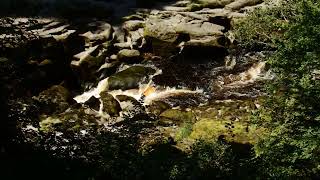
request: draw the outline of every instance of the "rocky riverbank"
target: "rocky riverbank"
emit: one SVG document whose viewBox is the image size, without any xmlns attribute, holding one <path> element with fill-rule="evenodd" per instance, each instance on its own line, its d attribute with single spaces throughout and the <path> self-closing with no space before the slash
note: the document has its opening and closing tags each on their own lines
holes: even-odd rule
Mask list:
<svg viewBox="0 0 320 180">
<path fill-rule="evenodd" d="M 103 145 L 110 146 L 111 142 L 118 142 L 121 149 L 123 143 L 138 151 L 143 151 L 164 140 L 182 152 L 188 152 L 189 147 L 197 140 L 224 139 L 229 142 L 244 144 L 254 144 L 259 137 L 263 135 L 265 130 L 250 124 L 249 117 L 260 106 L 259 101 L 264 95 L 261 88 L 265 81 L 273 77 L 265 66 L 264 58 L 271 52 L 249 52 L 238 48 L 232 32 L 233 24 L 255 8 L 264 6 L 264 2 L 257 0 L 200 0 L 194 1 L 185 0 L 181 1 L 156 3 L 150 8 L 135 8 L 132 14 L 122 17 L 121 23 L 115 23 L 101 19 L 80 19 L 76 20 L 47 18 L 2 18 L 1 28 L 5 29 L 16 28 L 16 34 L 5 33 L 0 36 L 2 56 L 0 60 L 5 88 L 8 92 L 9 120 L 17 130 L 17 139 L 43 151 L 51 153 L 56 157 L 60 157 L 88 162 L 100 161 L 101 153 L 106 153 Z"/>
</svg>

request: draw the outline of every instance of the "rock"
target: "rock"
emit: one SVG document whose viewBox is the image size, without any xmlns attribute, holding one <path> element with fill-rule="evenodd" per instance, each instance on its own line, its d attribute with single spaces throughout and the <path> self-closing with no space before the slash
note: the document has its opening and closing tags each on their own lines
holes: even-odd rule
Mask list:
<svg viewBox="0 0 320 180">
<path fill-rule="evenodd" d="M 195 115 L 190 111 L 189 112 L 185 111 L 178 110 L 174 109 L 169 109 L 160 114 L 160 118 L 165 121 L 169 119 L 170 120 L 171 120 L 176 124 L 180 124 L 184 122 L 194 122 L 196 119 Z"/>
<path fill-rule="evenodd" d="M 138 50 L 134 50 L 124 49 L 120 51 L 119 51 L 117 56 L 119 61 L 123 62 L 132 63 L 139 62 L 137 61 L 141 60 L 140 53 Z"/>
<path fill-rule="evenodd" d="M 51 116 L 45 116 L 40 118 L 40 130 L 47 133 L 50 132 L 80 132 L 81 130 L 85 130 L 91 127 L 97 127 L 98 125 L 97 121 L 95 116 L 86 113 L 86 109 L 82 108 L 78 108 L 80 109 L 72 109 L 69 111 L 63 112 L 63 113 Z"/>
<path fill-rule="evenodd" d="M 242 8 L 247 6 L 251 6 L 256 5 L 263 2 L 263 0 L 237 0 L 233 2 L 225 6 L 227 7 L 224 8 L 234 10 L 238 10 Z"/>
<path fill-rule="evenodd" d="M 165 6 L 164 5 L 163 10 L 167 11 L 182 12 L 188 11 L 191 9 L 188 7 L 183 7 L 169 6 Z"/>
<path fill-rule="evenodd" d="M 119 114 L 121 111 L 122 110 L 120 105 L 118 101 L 110 94 L 107 92 L 105 91 L 100 93 L 101 99 L 103 103 L 103 112 L 105 112 L 109 114 L 111 116 L 119 116 Z"/>
<path fill-rule="evenodd" d="M 233 2 L 234 1 L 236 0 L 198 0 L 198 3 L 202 4 L 202 7 L 215 8 L 220 8 L 225 6 Z"/>
<path fill-rule="evenodd" d="M 142 120 L 138 118 L 148 117 L 146 114 L 145 108 L 138 100 L 133 97 L 124 95 L 117 95 L 116 98 L 117 99 L 119 100 L 122 110 L 122 115 L 124 115 L 126 117 L 130 117 L 130 120 Z"/>
<path fill-rule="evenodd" d="M 132 45 L 130 42 L 123 42 L 121 43 L 115 43 L 114 46 L 119 49 L 130 49 Z"/>
<path fill-rule="evenodd" d="M 140 20 L 132 20 L 124 22 L 123 26 L 123 30 L 124 29 L 128 31 L 135 31 L 139 29 L 139 28 L 143 28 L 145 24 L 145 22 Z"/>
<path fill-rule="evenodd" d="M 55 85 L 46 90 L 41 92 L 37 97 L 34 97 L 35 100 L 39 102 L 41 111 L 46 114 L 59 113 L 65 111 L 69 106 L 68 100 L 70 99 L 70 94 L 68 90 L 62 86 L 58 85 Z"/>
<path fill-rule="evenodd" d="M 86 33 L 79 35 L 83 37 L 85 37 L 84 38 L 86 42 L 89 46 L 92 44 L 93 44 L 98 41 L 106 41 L 110 39 L 112 35 L 113 31 L 113 29 L 111 25 L 107 23 L 98 21 L 90 24 L 88 25 L 94 30 L 86 32 Z"/>
<path fill-rule="evenodd" d="M 97 110 L 95 111 L 99 111 L 100 107 L 100 103 L 99 99 L 93 96 L 89 99 L 89 100 L 84 103 L 86 105 L 92 109 Z"/>
<path fill-rule="evenodd" d="M 159 18 L 155 17 L 151 18 L 150 18 L 146 21 L 146 25 L 144 35 L 148 42 L 149 41 L 150 41 L 153 49 L 153 53 L 156 55 L 163 56 L 169 56 L 177 51 L 177 49 L 176 44 L 174 44 L 177 40 L 179 36 L 174 29 L 172 24 L 179 22 L 179 20 L 169 22 L 169 20 L 163 20 Z"/>
<path fill-rule="evenodd" d="M 140 103 L 134 98 L 129 96 L 123 95 L 117 95 L 116 98 L 117 99 L 121 102 L 128 101 L 132 102 L 134 105 L 139 105 Z"/>
<path fill-rule="evenodd" d="M 215 15 L 213 16 L 209 16 L 209 22 L 211 22 L 211 23 L 223 26 L 225 29 L 226 30 L 230 30 L 231 28 L 231 20 L 228 16 L 222 15 Z"/>
<path fill-rule="evenodd" d="M 81 66 L 82 63 L 86 62 L 90 64 L 91 65 L 93 65 L 97 63 L 93 61 L 92 60 L 94 56 L 94 54 L 98 53 L 99 51 L 99 46 L 93 46 L 95 47 L 91 47 L 82 52 L 75 55 L 74 56 L 75 59 L 78 59 L 71 62 L 72 67 L 73 66 Z"/>
<path fill-rule="evenodd" d="M 191 39 L 193 38 L 205 36 L 212 36 L 219 35 L 219 36 L 223 35 L 223 32 L 225 28 L 222 26 L 214 24 L 208 22 L 204 22 L 198 21 L 200 22 L 190 23 L 184 23 L 178 24 L 175 28 L 176 33 L 180 33 L 189 34 L 189 35 Z"/>
<path fill-rule="evenodd" d="M 144 30 L 145 29 L 141 28 L 135 31 L 130 31 L 129 33 L 131 41 L 131 45 L 130 47 L 138 48 L 142 48 L 145 44 L 146 46 L 146 41 L 144 37 Z"/>
<path fill-rule="evenodd" d="M 74 55 L 75 61 L 74 59 L 71 63 L 71 67 L 74 72 L 79 75 L 79 80 L 84 81 L 94 80 L 98 77 L 96 77 L 96 73 L 99 68 L 105 60 L 107 56 L 107 50 L 104 49 L 100 46 L 94 46 L 76 55 Z"/>
<path fill-rule="evenodd" d="M 159 115 L 166 110 L 171 108 L 172 107 L 168 104 L 162 101 L 155 101 L 151 103 L 148 108 L 148 111 L 152 113 L 152 114 Z"/>
<path fill-rule="evenodd" d="M 125 90 L 130 89 L 137 88 L 139 87 L 139 83 L 146 77 L 149 75 L 153 74 L 157 71 L 153 69 L 154 68 L 139 66 L 132 66 L 132 67 L 117 73 L 109 77 L 108 81 L 110 90 L 120 89 Z"/>
<path fill-rule="evenodd" d="M 178 35 L 174 29 L 174 24 L 180 22 L 182 17 L 181 17 L 178 15 L 168 19 L 161 19 L 161 17 L 153 16 L 154 17 L 149 17 L 146 22 L 145 33 L 144 33 L 146 37 L 157 39 L 161 41 L 172 43 L 176 41 L 178 37 Z"/>
<path fill-rule="evenodd" d="M 99 78 L 100 80 L 106 77 L 108 77 L 117 72 L 117 68 L 119 67 L 120 63 L 121 62 L 115 61 L 111 61 L 110 63 L 106 63 L 102 65 L 101 66 L 97 71 L 100 75 Z"/>
<path fill-rule="evenodd" d="M 117 42 L 121 43 L 125 43 L 125 34 L 124 30 L 120 27 L 114 27 L 114 31 L 112 37 L 113 35 L 113 40 L 115 40 Z"/>
<path fill-rule="evenodd" d="M 150 16 L 146 23 L 145 33 L 144 34 L 147 40 L 151 42 L 155 55 L 165 56 L 169 56 L 182 50 L 185 46 L 189 46 L 192 48 L 187 48 L 187 50 L 191 50 L 195 47 L 199 47 L 198 49 L 204 46 L 207 47 L 211 47 L 207 53 L 213 54 L 209 52 L 218 48 L 226 48 L 228 44 L 225 37 L 224 32 L 226 28 L 220 25 L 214 24 L 206 21 L 210 19 L 197 14 L 183 13 L 185 14 L 169 15 L 168 16 L 162 15 L 156 15 Z M 200 19 L 194 20 L 195 16 L 199 16 Z M 194 54 L 194 51 L 190 53 L 190 54 Z"/>
</svg>

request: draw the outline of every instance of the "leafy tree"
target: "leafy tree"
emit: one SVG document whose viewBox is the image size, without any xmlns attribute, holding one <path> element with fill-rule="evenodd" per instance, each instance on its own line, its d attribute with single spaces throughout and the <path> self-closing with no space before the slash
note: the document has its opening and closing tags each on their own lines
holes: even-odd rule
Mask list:
<svg viewBox="0 0 320 180">
<path fill-rule="evenodd" d="M 251 35 L 241 35 L 240 40 L 245 46 L 260 43 L 274 46 L 276 50 L 275 54 L 268 61 L 273 71 L 276 75 L 275 79 L 268 87 L 269 96 L 262 109 L 256 116 L 260 123 L 264 125 L 270 129 L 270 134 L 262 140 L 255 147 L 258 159 L 262 160 L 262 166 L 260 166 L 260 172 L 268 177 L 281 179 L 294 178 L 319 178 L 320 166 L 320 83 L 319 79 L 320 61 L 320 2 L 317 0 L 289 0 L 282 1 L 282 5 L 272 9 L 259 10 L 249 17 L 255 21 L 244 23 L 238 27 L 242 30 L 238 31 L 238 35 L 248 29 L 242 25 L 252 23 L 253 28 Z M 266 15 L 259 20 L 261 13 Z M 287 11 L 290 6 L 293 11 Z M 259 32 L 252 32 L 259 28 Z"/>
</svg>

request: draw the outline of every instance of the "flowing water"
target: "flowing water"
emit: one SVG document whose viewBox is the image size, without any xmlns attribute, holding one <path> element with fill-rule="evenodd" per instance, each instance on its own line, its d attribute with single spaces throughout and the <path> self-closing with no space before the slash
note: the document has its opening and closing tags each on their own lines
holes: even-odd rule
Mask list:
<svg viewBox="0 0 320 180">
<path fill-rule="evenodd" d="M 242 94 L 241 90 L 257 82 L 273 78 L 270 71 L 265 70 L 266 63 L 265 61 L 253 63 L 247 70 L 233 74 L 229 74 L 225 76 L 211 77 L 217 79 L 214 83 L 220 83 L 219 86 L 220 90 L 215 92 L 206 92 L 202 89 L 198 88 L 194 90 L 189 89 L 185 87 L 179 87 L 160 86 L 153 82 L 154 77 L 162 74 L 162 70 L 150 65 L 146 67 L 153 67 L 157 71 L 148 77 L 145 78 L 149 80 L 139 84 L 139 88 L 124 90 L 119 89 L 117 90 L 109 90 L 108 77 L 105 78 L 100 81 L 97 86 L 86 92 L 73 98 L 79 103 L 84 103 L 92 97 L 100 98 L 100 92 L 106 91 L 114 97 L 120 104 L 123 110 L 118 118 L 111 120 L 114 122 L 120 121 L 123 116 L 128 115 L 123 111 L 127 110 L 135 110 L 137 107 L 130 102 L 120 102 L 117 98 L 118 95 L 125 95 L 133 98 L 140 102 L 142 106 L 146 107 L 156 101 L 164 101 L 169 102 L 175 99 L 179 99 L 178 103 L 171 103 L 172 108 L 183 106 L 186 105 L 186 107 L 189 105 L 187 101 L 198 101 L 194 99 L 201 97 L 202 100 L 197 103 L 193 104 L 198 106 L 204 104 L 209 101 L 210 97 L 206 95 L 212 93 L 220 94 L 227 93 L 240 96 L 256 97 L 256 95 L 251 95 L 252 92 L 247 90 Z M 110 119 L 110 116 L 106 113 L 102 111 L 103 107 L 102 101 L 100 99 L 100 111 L 94 113 L 103 120 Z M 121 66 L 117 71 L 120 72 L 130 67 L 131 66 Z M 221 72 L 221 68 L 226 71 L 227 71 L 229 67 L 219 67 Z M 256 93 L 260 93 L 259 88 Z M 229 98 L 224 100 L 230 100 Z"/>
</svg>

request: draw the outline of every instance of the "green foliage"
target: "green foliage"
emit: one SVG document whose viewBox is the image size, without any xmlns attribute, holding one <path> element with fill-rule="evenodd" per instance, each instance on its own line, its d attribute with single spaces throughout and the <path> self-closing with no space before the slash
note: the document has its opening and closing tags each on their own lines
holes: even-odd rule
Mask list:
<svg viewBox="0 0 320 180">
<path fill-rule="evenodd" d="M 239 20 L 234 23 L 235 34 L 239 42 L 242 47 L 250 49 L 271 48 L 275 48 L 278 41 L 283 38 L 283 34 L 287 31 L 291 23 L 297 20 L 297 13 L 299 12 L 299 8 L 295 5 L 301 0 L 284 0 L 279 4 L 272 4 L 272 2 L 267 3 L 268 6 L 257 9 L 249 14 L 247 18 Z"/>
<path fill-rule="evenodd" d="M 266 29 L 260 29 L 259 33 L 254 33 L 250 36 L 241 34 L 246 38 L 239 39 L 246 45 L 260 42 L 275 46 L 277 50 L 274 56 L 270 58 L 269 63 L 271 67 L 276 75 L 276 79 L 268 87 L 270 97 L 266 102 L 263 109 L 255 116 L 263 125 L 273 131 L 255 147 L 258 158 L 262 160 L 260 172 L 265 175 L 271 178 L 283 179 L 292 178 L 317 178 L 320 171 L 320 121 L 320 82 L 317 76 L 320 68 L 320 3 L 316 0 L 304 0 L 302 1 L 290 0 L 284 1 L 286 5 L 264 11 L 266 11 L 267 16 L 261 18 L 261 22 L 256 18 L 256 14 L 252 15 L 256 22 L 246 22 L 259 27 L 266 26 Z M 283 27 L 284 32 L 274 31 L 274 28 Z M 290 16 L 286 15 L 288 7 L 293 9 Z M 285 16 L 278 16 L 282 7 L 283 7 Z M 271 38 L 263 38 L 262 33 L 267 34 Z M 241 29 L 240 33 L 245 31 L 245 29 Z M 278 21 L 283 22 L 278 25 Z"/>
<path fill-rule="evenodd" d="M 229 176 L 230 177 L 232 173 L 233 167 L 234 155 L 230 146 L 230 145 L 225 144 L 221 143 L 207 143 L 203 141 L 199 141 L 193 146 L 191 158 L 195 160 L 195 163 L 197 163 L 197 165 L 194 170 L 195 174 L 194 175 L 198 177 L 203 177 L 200 179 L 212 177 L 210 178 L 220 178 Z"/>
<path fill-rule="evenodd" d="M 176 138 L 178 141 L 188 137 L 192 132 L 193 124 L 189 122 L 185 122 L 178 132 L 176 136 Z"/>
</svg>

